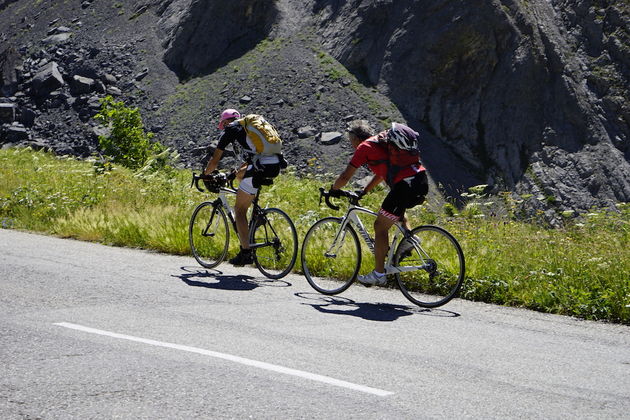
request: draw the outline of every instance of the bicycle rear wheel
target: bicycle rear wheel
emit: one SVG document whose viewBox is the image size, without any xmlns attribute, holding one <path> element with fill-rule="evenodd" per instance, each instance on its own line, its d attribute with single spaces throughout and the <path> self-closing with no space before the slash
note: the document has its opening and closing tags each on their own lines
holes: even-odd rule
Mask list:
<svg viewBox="0 0 630 420">
<path fill-rule="evenodd" d="M 328 217 L 316 222 L 308 231 L 303 242 L 301 260 L 303 272 L 310 285 L 320 293 L 331 295 L 340 293 L 347 289 L 356 278 L 361 264 L 361 253 L 359 240 L 353 228 L 348 224 L 342 232 L 340 229 L 342 218 Z"/>
<path fill-rule="evenodd" d="M 189 226 L 189 241 L 192 253 L 199 264 L 207 268 L 213 268 L 220 264 L 225 258 L 229 247 L 229 227 L 227 218 L 222 207 L 216 206 L 211 202 L 204 202 L 199 205 L 192 214 Z"/>
<path fill-rule="evenodd" d="M 419 244 L 412 245 L 409 239 L 401 241 L 395 253 L 393 266 L 403 269 L 413 267 L 421 267 L 420 269 L 400 272 L 395 274 L 399 287 L 406 298 L 419 306 L 429 308 L 438 307 L 447 303 L 457 294 L 463 282 L 465 271 L 465 262 L 463 252 L 456 239 L 447 231 L 436 226 L 427 225 L 415 228 L 411 231 L 419 240 Z"/>
<path fill-rule="evenodd" d="M 296 261 L 298 244 L 297 233 L 293 223 L 288 215 L 280 209 L 274 208 L 262 209 L 261 212 L 256 218 L 253 227 L 250 231 L 250 243 L 253 244 L 253 252 L 254 262 L 263 275 L 269 278 L 278 279 L 287 275 L 292 269 Z"/>
</svg>

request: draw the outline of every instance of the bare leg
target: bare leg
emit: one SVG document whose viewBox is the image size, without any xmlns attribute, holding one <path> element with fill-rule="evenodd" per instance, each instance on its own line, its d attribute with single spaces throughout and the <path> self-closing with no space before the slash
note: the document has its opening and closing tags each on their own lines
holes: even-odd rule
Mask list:
<svg viewBox="0 0 630 420">
<path fill-rule="evenodd" d="M 236 194 L 235 209 L 235 220 L 237 228 L 239 240 L 242 249 L 249 249 L 249 229 L 247 219 L 247 212 L 256 195 L 249 194 L 239 189 Z"/>
<path fill-rule="evenodd" d="M 375 233 L 375 269 L 377 272 L 384 273 L 384 265 L 389 245 L 388 232 L 392 225 L 396 223 L 396 222 L 380 214 L 376 218 L 374 225 Z"/>
</svg>

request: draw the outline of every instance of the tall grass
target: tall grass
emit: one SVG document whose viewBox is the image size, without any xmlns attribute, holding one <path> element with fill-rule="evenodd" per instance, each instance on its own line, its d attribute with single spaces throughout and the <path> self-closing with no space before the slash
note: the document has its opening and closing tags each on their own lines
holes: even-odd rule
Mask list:
<svg viewBox="0 0 630 420">
<path fill-rule="evenodd" d="M 450 209 L 446 213 L 437 205 L 422 206 L 409 212 L 412 225 L 431 223 L 445 227 L 459 239 L 466 256 L 466 279 L 460 295 L 464 298 L 592 319 L 630 324 L 630 205 L 619 204 L 618 211 L 597 211 L 578 219 L 561 229 L 549 229 L 535 223 L 520 222 L 509 217 L 493 217 L 478 211 L 456 214 Z M 189 187 L 191 174 L 189 170 L 168 171 L 142 175 L 118 166 L 104 172 L 95 162 L 81 161 L 26 149 L 0 149 L 0 221 L 3 227 L 29 230 L 114 245 L 136 247 L 183 255 L 189 254 L 187 230 L 189 218 L 195 206 L 208 197 Z M 341 211 L 335 212 L 319 204 L 318 188 L 330 186 L 333 177 L 300 178 L 289 171 L 278 178 L 261 196 L 261 205 L 279 207 L 287 212 L 295 223 L 300 241 L 315 220 L 328 215 L 341 216 Z M 365 197 L 361 204 L 369 208 L 377 208 L 386 192 L 381 190 Z M 372 268 L 373 260 L 364 251 L 363 273 Z M 372 221 L 366 218 L 364 224 L 371 228 Z M 238 241 L 233 237 L 233 252 Z M 295 270 L 300 271 L 299 260 Z"/>
</svg>

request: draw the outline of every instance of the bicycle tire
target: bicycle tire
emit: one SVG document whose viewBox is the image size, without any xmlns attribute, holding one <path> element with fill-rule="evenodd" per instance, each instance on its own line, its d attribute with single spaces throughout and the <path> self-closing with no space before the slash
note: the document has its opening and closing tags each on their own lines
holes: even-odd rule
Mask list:
<svg viewBox="0 0 630 420">
<path fill-rule="evenodd" d="M 395 273 L 396 280 L 401 291 L 408 300 L 419 306 L 427 308 L 434 308 L 444 305 L 454 298 L 460 289 L 464 279 L 465 271 L 465 261 L 462 249 L 454 236 L 444 229 L 436 226 L 424 225 L 412 230 L 413 235 L 420 239 L 419 246 L 411 246 L 410 250 L 408 240 L 404 240 L 398 245 L 393 262 L 394 267 L 417 266 L 425 265 L 425 268 L 412 271 Z"/>
<path fill-rule="evenodd" d="M 309 284 L 317 291 L 323 294 L 332 295 L 345 291 L 355 280 L 361 265 L 361 248 L 357 234 L 349 223 L 344 230 L 340 243 L 334 253 L 328 253 L 339 230 L 342 219 L 335 217 L 327 217 L 318 221 L 309 229 L 303 241 L 301 255 L 302 270 Z"/>
<path fill-rule="evenodd" d="M 189 226 L 189 242 L 192 253 L 197 262 L 202 266 L 206 268 L 213 268 L 219 265 L 226 257 L 229 246 L 229 227 L 228 220 L 223 208 L 211 202 L 202 202 L 193 212 Z"/>
<path fill-rule="evenodd" d="M 254 247 L 253 252 L 254 263 L 261 273 L 268 278 L 275 279 L 279 279 L 285 277 L 293 268 L 297 258 L 298 241 L 295 227 L 289 216 L 282 210 L 275 208 L 262 209 L 255 219 L 252 227 L 250 230 L 250 244 L 269 244 L 266 246 Z"/>
</svg>

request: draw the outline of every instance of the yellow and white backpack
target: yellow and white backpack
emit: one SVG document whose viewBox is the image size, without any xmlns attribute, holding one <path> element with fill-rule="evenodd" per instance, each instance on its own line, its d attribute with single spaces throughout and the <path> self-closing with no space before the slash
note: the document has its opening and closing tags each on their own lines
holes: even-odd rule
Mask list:
<svg viewBox="0 0 630 420">
<path fill-rule="evenodd" d="M 249 114 L 237 120 L 236 122 L 244 127 L 248 139 L 248 143 L 251 143 L 257 154 L 264 155 L 272 155 L 281 154 L 282 142 L 276 129 L 266 120 L 262 116 L 255 114 Z"/>
</svg>

